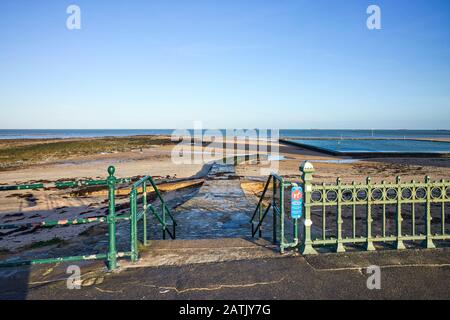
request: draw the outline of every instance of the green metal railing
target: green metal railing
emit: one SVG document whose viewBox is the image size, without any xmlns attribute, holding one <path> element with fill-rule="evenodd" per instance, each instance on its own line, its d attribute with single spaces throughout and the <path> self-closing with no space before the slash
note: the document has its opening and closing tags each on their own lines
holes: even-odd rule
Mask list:
<svg viewBox="0 0 450 320">
<path fill-rule="evenodd" d="M 303 213 L 302 222 L 303 226 L 300 237 L 300 241 L 297 241 L 297 221 L 294 222 L 294 242 L 290 244 L 284 244 L 284 225 L 280 229 L 281 234 L 280 249 L 282 253 L 285 248 L 298 246 L 302 254 L 317 254 L 316 248 L 333 246 L 336 252 L 345 252 L 348 245 L 354 245 L 363 244 L 366 251 L 376 250 L 374 244 L 378 243 L 395 244 L 396 249 L 405 249 L 404 241 L 415 242 L 422 241 L 424 248 L 435 248 L 434 241 L 441 241 L 450 240 L 450 233 L 446 224 L 446 209 L 450 204 L 450 182 L 444 180 L 432 182 L 428 176 L 423 182 L 412 181 L 404 184 L 398 176 L 395 183 L 391 182 L 374 183 L 368 177 L 365 183 L 343 183 L 339 177 L 335 184 L 313 184 L 313 178 L 314 168 L 310 162 L 304 162 L 301 167 L 304 194 Z M 271 175 L 266 184 L 263 193 L 252 218 L 252 237 L 259 231 L 260 236 L 263 222 L 273 202 L 264 210 L 263 203 L 271 180 L 279 181 L 277 190 L 274 189 L 273 194 L 280 193 L 281 205 L 274 209 L 274 218 L 284 217 L 283 189 L 292 186 L 277 175 Z M 260 219 L 255 229 L 253 221 L 259 212 Z M 274 222 L 273 229 L 277 229 Z"/>
<path fill-rule="evenodd" d="M 130 219 L 126 216 L 116 216 L 115 207 L 115 199 L 116 185 L 120 183 L 127 183 L 131 181 L 129 178 L 121 179 L 114 178 L 115 168 L 111 166 L 108 169 L 109 177 L 105 180 L 83 180 L 64 182 L 26 184 L 11 186 L 1 186 L 0 191 L 25 190 L 35 190 L 45 188 L 56 188 L 60 189 L 73 187 L 100 186 L 107 186 L 109 203 L 108 214 L 106 217 L 94 217 L 82 219 L 50 220 L 46 220 L 34 223 L 30 223 L 6 224 L 0 225 L 0 230 L 22 228 L 50 228 L 60 226 L 76 225 L 98 223 L 108 223 L 108 252 L 90 255 L 72 256 L 52 258 L 28 260 L 18 260 L 4 261 L 0 262 L 0 267 L 11 267 L 15 266 L 43 264 L 60 262 L 94 260 L 106 260 L 109 270 L 117 268 L 117 258 L 126 257 L 131 257 L 131 252 L 117 252 L 116 247 L 116 221 L 122 219 Z"/>
<path fill-rule="evenodd" d="M 155 217 L 161 226 L 163 239 L 166 239 L 166 232 L 172 240 L 176 238 L 176 229 L 177 223 L 170 211 L 169 207 L 160 192 L 152 177 L 151 176 L 147 176 L 134 183 L 129 195 L 130 199 L 130 208 L 131 228 L 130 233 L 131 253 L 132 253 L 131 257 L 132 261 L 137 261 L 139 253 L 138 246 L 138 222 L 142 220 L 143 222 L 143 241 L 144 246 L 148 246 L 147 225 L 147 216 L 149 212 Z M 147 189 L 149 182 L 152 187 L 160 203 L 160 212 L 159 214 L 156 205 L 148 204 Z M 167 217 L 169 217 L 171 221 L 172 231 L 168 228 L 169 224 L 167 224 Z M 138 200 L 140 194 L 141 195 L 142 203 L 140 208 L 140 204 Z"/>
<path fill-rule="evenodd" d="M 404 241 L 422 241 L 425 248 L 436 248 L 432 240 L 450 240 L 450 235 L 446 227 L 446 205 L 450 203 L 450 182 L 443 180 L 433 183 L 427 175 L 424 182 L 412 181 L 404 184 L 398 176 L 395 183 L 391 182 L 373 183 L 369 177 L 365 183 L 358 183 L 344 184 L 339 177 L 334 185 L 313 185 L 310 180 L 306 185 L 310 190 L 309 197 L 305 204 L 310 210 L 319 209 L 319 214 L 313 214 L 312 223 L 316 222 L 321 220 L 321 237 L 308 241 L 311 246 L 327 246 L 332 245 L 336 247 L 336 252 L 345 252 L 345 244 L 364 244 L 366 250 L 370 251 L 375 249 L 374 243 L 394 243 L 397 250 L 405 249 Z M 335 226 L 332 231 L 327 232 L 327 220 L 330 218 L 334 220 Z M 358 225 L 357 220 L 362 220 L 366 226 Z M 432 209 L 433 205 L 435 214 L 433 218 Z M 409 225 L 405 225 L 405 221 L 409 221 Z M 344 220 L 344 213 L 348 219 Z M 437 233 L 432 232 L 439 229 Z M 310 245 L 309 250 L 313 252 Z M 439 214 L 435 215 L 438 209 Z"/>
<path fill-rule="evenodd" d="M 19 185 L 5 185 L 7 186 L 0 185 L 0 191 L 29 190 L 34 190 L 52 188 L 60 189 L 71 188 L 83 187 L 96 186 L 108 186 L 108 180 L 77 180 L 75 181 L 61 181 L 46 183 L 23 184 Z M 116 184 L 130 183 L 132 178 L 122 178 L 120 179 L 116 179 Z"/>
<path fill-rule="evenodd" d="M 0 261 L 0 267 L 8 267 L 74 261 L 97 260 L 105 260 L 109 270 L 113 270 L 117 268 L 117 258 L 130 257 L 132 261 L 136 261 L 138 257 L 137 225 L 140 220 L 144 220 L 144 245 L 148 244 L 147 233 L 147 213 L 149 209 L 163 227 L 163 238 L 165 238 L 166 231 L 174 240 L 176 223 L 167 205 L 152 178 L 148 176 L 138 181 L 132 185 L 130 195 L 130 210 L 129 214 L 116 215 L 116 192 L 118 184 L 122 184 L 131 182 L 131 178 L 118 179 L 114 176 L 115 172 L 115 168 L 111 165 L 108 169 L 109 177 L 105 180 L 82 180 L 71 182 L 60 182 L 44 184 L 42 183 L 11 186 L 1 186 L 0 191 L 23 190 L 34 190 L 42 188 L 56 188 L 60 189 L 64 188 L 86 186 L 107 186 L 108 190 L 108 213 L 106 217 L 94 217 L 82 219 L 52 220 L 47 220 L 34 223 L 12 224 L 6 224 L 0 225 L 0 230 L 23 228 L 49 228 L 59 226 L 76 225 L 98 223 L 108 223 L 108 251 L 103 253 L 87 255 L 28 260 L 14 260 Z M 131 250 L 126 252 L 117 252 L 116 238 L 117 221 L 122 221 L 125 220 L 130 220 L 130 234 Z M 147 182 L 151 184 L 156 194 L 162 205 L 162 216 L 158 215 L 157 211 L 154 206 L 147 202 Z M 143 210 L 138 212 L 138 205 L 137 200 L 138 196 L 137 189 L 142 186 L 143 206 Z M 167 228 L 166 218 L 166 213 L 172 220 L 173 229 L 171 233 Z"/>
<path fill-rule="evenodd" d="M 297 247 L 299 243 L 298 230 L 298 219 L 293 219 L 293 237 L 292 241 L 287 241 L 287 234 L 285 228 L 287 218 L 285 212 L 285 191 L 292 187 L 295 184 L 286 181 L 281 177 L 275 174 L 271 174 L 267 180 L 256 208 L 250 220 L 252 228 L 252 238 L 258 233 L 258 237 L 262 237 L 263 224 L 271 208 L 272 210 L 272 242 L 279 245 L 281 253 L 284 253 L 285 249 Z M 267 198 L 270 199 L 266 205 L 265 202 Z M 277 234 L 279 234 L 279 241 L 277 241 Z"/>
</svg>

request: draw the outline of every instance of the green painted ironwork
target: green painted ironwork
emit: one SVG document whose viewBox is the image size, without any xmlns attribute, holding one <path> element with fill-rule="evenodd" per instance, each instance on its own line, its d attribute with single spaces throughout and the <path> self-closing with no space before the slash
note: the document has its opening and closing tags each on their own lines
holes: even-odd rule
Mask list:
<svg viewBox="0 0 450 320">
<path fill-rule="evenodd" d="M 116 237 L 116 223 L 115 200 L 115 196 L 117 179 L 114 175 L 115 173 L 115 169 L 112 165 L 107 169 L 109 176 L 107 180 L 108 192 L 108 213 L 107 217 L 108 227 L 108 238 L 109 242 L 107 258 L 108 268 L 109 270 L 113 270 L 117 268 L 117 260 Z"/>
<path fill-rule="evenodd" d="M 397 250 L 406 249 L 405 242 L 422 241 L 425 248 L 435 248 L 434 241 L 450 240 L 449 230 L 446 226 L 446 206 L 450 205 L 450 182 L 444 180 L 433 182 L 427 176 L 424 182 L 411 181 L 410 183 L 403 182 L 399 176 L 395 182 L 373 183 L 370 177 L 363 183 L 343 183 L 339 177 L 334 184 L 313 184 L 313 176 L 315 169 L 311 163 L 305 161 L 300 167 L 304 197 L 304 202 L 301 232 L 298 236 L 298 221 L 293 221 L 294 226 L 293 241 L 288 243 L 285 238 L 285 225 L 284 192 L 294 184 L 275 174 L 269 176 L 251 220 L 253 238 L 258 233 L 260 238 L 265 219 L 269 211 L 273 211 L 273 242 L 278 244 L 282 253 L 288 248 L 298 248 L 303 255 L 318 254 L 316 248 L 334 246 L 335 252 L 344 252 L 349 244 L 361 244 L 366 251 L 376 250 L 375 243 L 392 243 Z M 312 225 L 315 231 L 313 240 Z M 440 206 L 434 210 L 431 206 Z M 435 212 L 439 209 L 439 217 Z M 281 236 L 277 242 L 277 234 Z M 409 222 L 410 226 L 406 225 L 405 221 Z M 423 232 L 418 231 L 423 226 Z"/>
<path fill-rule="evenodd" d="M 56 220 L 47 220 L 39 222 L 33 223 L 28 223 L 8 224 L 4 224 L 0 225 L 0 230 L 12 229 L 21 228 L 52 227 L 56 226 L 73 225 L 86 224 L 90 223 L 101 222 L 101 223 L 106 222 L 107 219 L 103 217 L 92 217 L 90 218 L 78 219 Z"/>
<path fill-rule="evenodd" d="M 106 180 L 87 180 L 65 181 L 59 181 L 47 183 L 22 184 L 20 185 L 0 185 L 0 191 L 14 191 L 27 190 L 50 189 L 54 188 L 58 189 L 75 188 L 79 187 L 100 186 L 108 186 L 108 179 Z M 116 183 L 119 184 L 131 183 L 132 179 L 130 178 L 125 178 L 117 179 L 116 177 Z"/>
<path fill-rule="evenodd" d="M 313 166 L 309 163 L 304 163 L 301 169 L 303 176 L 305 192 L 305 222 L 301 250 L 302 254 L 314 254 L 318 252 L 313 247 L 334 245 L 336 252 L 344 252 L 347 244 L 364 244 L 365 249 L 369 251 L 375 250 L 375 243 L 393 243 L 398 250 L 406 249 L 404 241 L 423 241 L 425 248 L 435 248 L 434 240 L 450 240 L 450 235 L 445 224 L 445 206 L 450 203 L 450 182 L 444 180 L 433 182 L 427 176 L 424 182 L 413 181 L 404 184 L 398 176 L 394 184 L 383 181 L 379 183 L 373 183 L 369 177 L 365 183 L 359 183 L 343 184 L 339 178 L 335 184 L 313 185 L 312 180 Z M 395 226 L 395 231 L 388 234 L 387 206 L 396 210 L 393 216 Z M 311 240 L 311 224 L 320 222 L 321 217 L 321 236 Z M 439 222 L 432 224 L 432 205 L 441 205 Z M 424 233 L 417 233 L 420 224 L 418 220 L 418 209 L 420 205 L 424 205 L 423 215 Z M 351 226 L 343 235 L 343 217 L 344 209 L 351 217 Z M 358 229 L 357 225 L 357 207 L 361 207 L 363 214 L 358 217 L 365 222 L 365 232 Z M 327 219 L 332 219 L 336 221 L 336 226 L 332 235 L 327 234 Z M 411 224 L 411 234 L 407 233 L 404 222 L 407 215 Z M 381 226 L 378 231 L 374 230 L 375 222 Z M 439 228 L 440 232 L 434 234 L 431 228 Z M 312 218 L 310 210 L 315 210 L 316 214 Z M 410 213 L 405 209 L 410 208 Z M 375 209 L 381 207 L 381 211 Z"/>
<path fill-rule="evenodd" d="M 48 228 L 52 227 L 96 223 L 108 223 L 108 252 L 104 253 L 88 255 L 62 257 L 42 259 L 26 260 L 9 260 L 0 262 L 0 267 L 10 267 L 26 265 L 31 265 L 51 263 L 93 260 L 105 260 L 110 271 L 117 267 L 117 258 L 126 257 L 131 256 L 131 252 L 117 252 L 116 245 L 116 220 L 129 219 L 125 216 L 117 217 L 115 211 L 115 192 L 117 183 L 125 183 L 131 181 L 130 179 L 118 179 L 114 176 L 115 168 L 111 165 L 108 169 L 109 177 L 105 180 L 81 180 L 73 182 L 57 182 L 49 184 L 34 184 L 11 186 L 1 186 L 0 191 L 40 189 L 52 187 L 61 189 L 62 188 L 86 186 L 108 186 L 108 215 L 105 217 L 94 217 L 79 219 L 53 220 L 46 220 L 33 223 L 6 224 L 0 225 L 0 230 L 22 228 Z"/>
<path fill-rule="evenodd" d="M 263 224 L 269 212 L 272 211 L 272 242 L 279 245 L 280 251 L 282 254 L 286 249 L 295 247 L 299 245 L 298 231 L 298 219 L 293 219 L 293 238 L 291 242 L 286 239 L 285 226 L 286 218 L 285 205 L 285 190 L 291 188 L 294 184 L 291 182 L 287 182 L 281 177 L 275 174 L 271 174 L 266 182 L 258 203 L 256 208 L 250 220 L 252 228 L 252 238 L 258 233 L 258 237 L 262 237 Z M 279 233 L 279 239 L 277 236 Z M 267 206 L 265 203 L 266 200 Z"/>
<path fill-rule="evenodd" d="M 143 231 L 143 238 L 142 242 L 144 246 L 148 246 L 149 242 L 147 233 L 148 213 L 150 212 L 156 219 L 161 226 L 163 239 L 166 239 L 166 232 L 172 240 L 176 238 L 176 229 L 177 223 L 172 214 L 165 200 L 161 194 L 156 184 L 151 176 L 146 176 L 133 184 L 129 195 L 130 201 L 130 220 L 131 218 L 130 229 L 131 259 L 134 262 L 138 260 L 139 256 L 138 224 L 142 219 Z M 149 183 L 152 187 L 160 203 L 160 213 L 156 206 L 148 202 L 147 188 Z M 171 220 L 172 231 L 167 227 L 171 226 L 167 222 L 167 216 Z M 140 197 L 142 199 L 142 203 L 138 202 Z"/>
<path fill-rule="evenodd" d="M 302 254 L 317 254 L 316 250 L 312 247 L 311 230 L 312 221 L 311 218 L 311 209 L 310 202 L 311 204 L 312 182 L 312 176 L 314 169 L 312 165 L 308 162 L 305 162 L 301 165 L 300 170 L 302 173 L 302 178 L 304 186 L 304 207 L 303 230 L 303 238 L 301 242 L 300 250 Z M 323 227 L 325 232 L 325 224 Z"/>
<path fill-rule="evenodd" d="M 76 225 L 94 223 L 108 223 L 108 252 L 90 255 L 73 256 L 30 260 L 12 260 L 0 261 L 0 267 L 9 267 L 73 261 L 98 260 L 105 260 L 109 270 L 113 270 L 117 268 L 117 258 L 130 257 L 132 261 L 137 261 L 138 257 L 138 222 L 142 219 L 144 228 L 143 232 L 144 236 L 143 244 L 148 246 L 147 225 L 147 213 L 150 211 L 157 219 L 162 226 L 163 234 L 164 239 L 167 232 L 171 238 L 175 239 L 176 222 L 172 215 L 168 206 L 158 189 L 156 184 L 151 176 L 147 176 L 133 184 L 129 195 L 130 199 L 130 210 L 129 214 L 116 215 L 116 193 L 117 185 L 131 182 L 131 178 L 125 178 L 119 179 L 114 176 L 115 172 L 115 168 L 111 165 L 108 169 L 108 178 L 105 180 L 81 180 L 69 182 L 57 182 L 45 184 L 34 184 L 10 186 L 1 186 L 0 191 L 25 190 L 48 188 L 71 188 L 87 186 L 106 186 L 108 189 L 108 212 L 107 216 L 61 220 L 46 220 L 34 223 L 10 224 L 6 224 L 0 225 L 0 230 L 14 229 L 19 228 L 47 228 L 59 226 Z M 130 221 L 130 236 L 131 250 L 127 252 L 118 252 L 116 244 L 117 221 Z M 147 188 L 149 182 L 161 203 L 162 207 L 161 213 L 151 204 L 147 201 Z M 143 201 L 142 210 L 138 210 L 138 189 L 140 186 Z M 166 220 L 166 215 L 172 220 L 172 232 L 168 227 Z"/>
</svg>

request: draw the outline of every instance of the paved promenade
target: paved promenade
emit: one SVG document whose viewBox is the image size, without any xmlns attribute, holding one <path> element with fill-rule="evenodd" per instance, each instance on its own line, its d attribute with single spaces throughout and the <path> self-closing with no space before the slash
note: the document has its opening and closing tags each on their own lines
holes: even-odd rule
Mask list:
<svg viewBox="0 0 450 320">
<path fill-rule="evenodd" d="M 204 184 L 193 197 L 176 208 L 174 213 L 179 223 L 178 240 L 152 240 L 150 246 L 140 251 L 140 260 L 136 263 L 120 259 L 120 269 L 113 273 L 107 273 L 103 262 L 75 262 L 71 264 L 81 267 L 81 289 L 67 289 L 67 268 L 70 264 L 45 265 L 10 269 L 0 269 L 0 299 L 224 299 L 450 299 L 450 248 L 431 250 L 422 249 L 401 251 L 384 249 L 373 252 L 350 252 L 343 254 L 325 254 L 303 257 L 297 251 L 281 255 L 267 239 L 250 239 L 249 219 L 256 204 L 245 196 L 233 166 L 215 164 L 211 169 Z M 379 266 L 381 271 L 380 289 L 370 290 L 367 285 L 367 268 L 371 266 Z M 270 232 L 270 226 L 264 233 Z"/>
<path fill-rule="evenodd" d="M 147 266 L 123 267 L 121 272 L 110 274 L 104 273 L 104 268 L 100 263 L 81 266 L 83 286 L 79 289 L 69 290 L 66 285 L 65 265 L 36 267 L 18 270 L 6 277 L 5 270 L 0 272 L 0 299 L 7 299 L 450 299 L 450 249 L 438 249 L 436 250 L 422 250 L 363 252 L 340 254 L 327 254 L 305 258 L 299 255 L 279 257 L 260 256 L 251 260 L 247 258 L 216 262 L 204 263 L 200 260 L 196 263 L 167 264 L 162 266 Z M 381 290 L 369 290 L 366 285 L 368 276 L 365 269 L 371 265 L 381 266 Z M 199 256 L 203 255 L 200 249 Z"/>
</svg>

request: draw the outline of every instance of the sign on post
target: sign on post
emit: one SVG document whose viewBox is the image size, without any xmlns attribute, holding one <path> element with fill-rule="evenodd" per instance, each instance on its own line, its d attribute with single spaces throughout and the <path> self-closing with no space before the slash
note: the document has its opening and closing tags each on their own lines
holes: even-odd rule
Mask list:
<svg viewBox="0 0 450 320">
<path fill-rule="evenodd" d="M 291 192 L 291 217 L 294 219 L 299 219 L 302 217 L 303 201 L 303 190 L 301 186 L 293 186 Z"/>
</svg>

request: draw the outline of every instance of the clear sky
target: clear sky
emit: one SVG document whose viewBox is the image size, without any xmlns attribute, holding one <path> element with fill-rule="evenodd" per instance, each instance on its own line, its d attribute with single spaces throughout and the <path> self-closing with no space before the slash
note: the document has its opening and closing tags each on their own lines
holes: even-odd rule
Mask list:
<svg viewBox="0 0 450 320">
<path fill-rule="evenodd" d="M 191 128 L 194 121 L 202 121 L 205 127 L 218 128 L 365 128 L 450 129 L 450 0 L 227 0 L 122 0 L 1 0 L 0 5 L 0 129 L 21 128 Z M 381 7 L 382 30 L 369 30 L 366 26 L 367 8 L 372 3 Z M 81 30 L 66 29 L 67 8 L 71 3 L 81 7 Z"/>
</svg>

